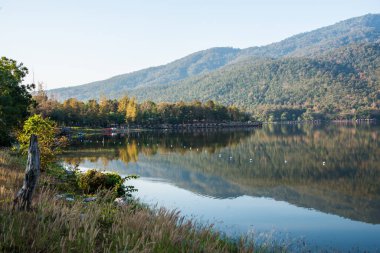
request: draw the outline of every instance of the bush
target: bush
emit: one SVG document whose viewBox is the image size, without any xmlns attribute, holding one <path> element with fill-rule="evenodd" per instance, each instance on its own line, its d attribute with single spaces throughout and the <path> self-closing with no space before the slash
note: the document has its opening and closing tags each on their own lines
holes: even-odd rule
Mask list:
<svg viewBox="0 0 380 253">
<path fill-rule="evenodd" d="M 93 194 L 100 190 L 105 189 L 110 190 L 114 190 L 114 191 L 118 197 L 123 196 L 131 196 L 131 193 L 137 191 L 133 186 L 125 186 L 124 184 L 126 180 L 138 178 L 134 174 L 123 178 L 116 173 L 110 172 L 104 173 L 94 170 L 89 170 L 84 173 L 80 174 L 78 178 L 78 185 L 85 193 L 89 194 Z"/>
<path fill-rule="evenodd" d="M 20 144 L 20 150 L 22 154 L 27 154 L 29 146 L 30 135 L 34 134 L 37 135 L 41 158 L 41 170 L 46 170 L 48 166 L 56 160 L 56 155 L 61 152 L 61 148 L 67 143 L 67 139 L 64 137 L 57 138 L 55 131 L 56 123 L 49 119 L 45 119 L 40 115 L 33 115 L 26 120 L 22 131 L 18 135 L 18 140 Z"/>
</svg>

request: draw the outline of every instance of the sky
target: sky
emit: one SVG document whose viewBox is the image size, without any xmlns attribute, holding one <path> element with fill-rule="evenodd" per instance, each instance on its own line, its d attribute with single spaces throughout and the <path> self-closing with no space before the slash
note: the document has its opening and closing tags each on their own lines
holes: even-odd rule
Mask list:
<svg viewBox="0 0 380 253">
<path fill-rule="evenodd" d="M 213 47 L 225 47 L 244 48 L 269 44 L 293 35 L 336 23 L 342 20 L 371 13 L 380 13 L 380 0 L 138 0 L 64 0 L 0 0 L 0 55 L 22 62 L 31 72 L 24 81 L 29 84 L 34 79 L 35 83 L 43 82 L 46 89 L 82 84 L 103 79 L 153 66 L 165 64 L 194 52 Z"/>
</svg>

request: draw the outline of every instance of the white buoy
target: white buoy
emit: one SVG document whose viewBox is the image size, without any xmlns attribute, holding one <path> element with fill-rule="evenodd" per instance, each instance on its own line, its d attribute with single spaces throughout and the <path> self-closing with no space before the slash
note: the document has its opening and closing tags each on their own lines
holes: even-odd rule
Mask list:
<svg viewBox="0 0 380 253">
<path fill-rule="evenodd" d="M 286 165 L 287 161 L 287 160 L 285 160 L 284 162 Z"/>
<path fill-rule="evenodd" d="M 323 167 L 325 165 L 325 161 L 323 161 L 322 163 Z"/>
<path fill-rule="evenodd" d="M 221 154 L 219 154 L 219 159 L 221 156 Z"/>
</svg>

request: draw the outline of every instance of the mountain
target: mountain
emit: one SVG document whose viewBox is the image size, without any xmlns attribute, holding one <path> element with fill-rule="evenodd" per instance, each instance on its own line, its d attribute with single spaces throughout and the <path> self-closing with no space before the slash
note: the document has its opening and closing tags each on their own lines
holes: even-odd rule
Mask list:
<svg viewBox="0 0 380 253">
<path fill-rule="evenodd" d="M 336 23 L 336 24 L 296 35 L 276 43 L 261 47 L 254 47 L 243 50 L 243 55 L 254 56 L 279 57 L 288 55 L 293 56 L 314 56 L 327 51 L 354 43 L 375 42 L 380 39 L 380 14 L 369 14 L 364 16 L 353 18 Z"/>
<path fill-rule="evenodd" d="M 279 42 L 264 46 L 244 49 L 224 48 L 213 48 L 195 53 L 168 64 L 117 76 L 104 80 L 78 86 L 56 89 L 48 91 L 49 95 L 61 100 L 73 97 L 83 100 L 98 98 L 102 95 L 112 98 L 117 98 L 126 93 L 136 96 L 139 101 L 147 99 L 155 101 L 176 101 L 181 100 L 188 101 L 196 99 L 203 101 L 211 99 L 228 104 L 234 104 L 252 110 L 258 105 L 285 106 L 316 106 L 323 105 L 324 110 L 355 108 L 361 106 L 370 107 L 379 100 L 379 72 L 380 14 L 369 14 L 364 16 L 350 19 L 312 31 L 296 35 Z"/>
<path fill-rule="evenodd" d="M 48 94 L 53 95 L 59 100 L 75 97 L 81 100 L 86 100 L 94 98 L 98 98 L 102 95 L 112 98 L 116 98 L 123 95 L 127 91 L 138 88 L 149 87 L 156 87 L 162 85 L 172 84 L 177 81 L 182 80 L 188 77 L 207 73 L 223 66 L 230 62 L 238 56 L 240 49 L 226 48 L 214 48 L 194 53 L 190 55 L 165 65 L 150 68 L 126 74 L 116 76 L 102 81 L 98 81 L 78 86 L 49 90 Z"/>
<path fill-rule="evenodd" d="M 330 107 L 345 109 L 355 108 L 364 105 L 370 106 L 380 99 L 379 87 L 380 73 L 380 43 L 372 43 L 368 44 L 354 44 L 350 46 L 327 52 L 315 58 L 296 58 L 290 57 L 255 61 L 247 60 L 232 64 L 208 74 L 192 77 L 179 82 L 175 86 L 171 85 L 157 87 L 148 91 L 146 88 L 131 90 L 129 94 L 137 97 L 140 101 L 145 100 L 166 101 L 173 102 L 183 100 L 191 100 L 198 99 L 204 101 L 212 99 L 225 104 L 233 104 L 251 110 L 260 105 L 297 106 L 305 107 L 309 105 L 316 105 L 326 109 Z"/>
</svg>

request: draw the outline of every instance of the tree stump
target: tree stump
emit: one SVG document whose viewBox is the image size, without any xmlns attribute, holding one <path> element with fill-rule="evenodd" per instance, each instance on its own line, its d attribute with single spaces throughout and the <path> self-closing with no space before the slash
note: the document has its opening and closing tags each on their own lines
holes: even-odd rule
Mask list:
<svg viewBox="0 0 380 253">
<path fill-rule="evenodd" d="M 39 151 L 37 136 L 32 134 L 30 139 L 30 143 L 28 151 L 28 156 L 26 168 L 25 172 L 25 176 L 22 188 L 19 190 L 14 200 L 14 208 L 17 207 L 23 210 L 30 210 L 32 199 L 33 194 L 37 184 L 40 173 L 40 149 Z"/>
</svg>

